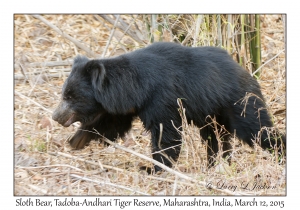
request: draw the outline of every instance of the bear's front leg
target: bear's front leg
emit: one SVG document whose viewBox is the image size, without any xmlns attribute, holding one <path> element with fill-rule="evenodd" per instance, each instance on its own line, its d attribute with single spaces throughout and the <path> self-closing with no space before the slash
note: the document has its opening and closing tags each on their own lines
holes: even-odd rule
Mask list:
<svg viewBox="0 0 300 210">
<path fill-rule="evenodd" d="M 73 137 L 71 138 L 70 143 L 71 146 L 76 149 L 80 149 L 87 145 L 91 140 L 95 140 L 100 139 L 104 137 L 112 141 L 116 141 L 114 140 L 119 137 L 123 137 L 127 131 L 131 128 L 131 124 L 134 117 L 134 115 L 133 114 L 123 115 L 114 115 L 106 113 L 100 117 L 90 124 L 86 125 L 87 124 L 82 124 Z"/>
<path fill-rule="evenodd" d="M 75 149 L 82 149 L 86 145 L 92 140 L 98 139 L 99 137 L 95 132 L 93 129 L 93 126 L 89 126 L 81 125 L 81 126 L 76 132 L 73 137 L 72 136 L 69 142 L 70 146 Z"/>
</svg>

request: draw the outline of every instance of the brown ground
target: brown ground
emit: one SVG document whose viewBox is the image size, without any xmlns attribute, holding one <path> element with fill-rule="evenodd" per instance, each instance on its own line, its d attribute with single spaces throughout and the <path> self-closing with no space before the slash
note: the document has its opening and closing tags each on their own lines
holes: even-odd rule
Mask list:
<svg viewBox="0 0 300 210">
<path fill-rule="evenodd" d="M 138 170 L 140 165 L 151 165 L 149 162 L 133 154 L 111 146 L 107 147 L 94 141 L 88 146 L 82 150 L 72 151 L 66 142 L 67 138 L 75 132 L 77 128 L 73 126 L 65 128 L 51 120 L 51 113 L 59 102 L 61 91 L 61 87 L 71 67 L 67 64 L 56 66 L 41 66 L 42 63 L 56 62 L 71 59 L 77 54 L 88 54 L 86 52 L 31 15 L 15 15 L 15 101 L 14 105 L 15 113 L 15 171 L 15 195 L 139 195 L 143 194 L 158 195 L 203 195 L 226 194 L 230 192 L 210 190 L 200 183 L 194 183 L 179 175 L 175 177 L 174 173 L 164 172 L 150 176 Z M 188 127 L 184 135 L 184 145 L 180 160 L 172 169 L 199 181 L 212 182 L 215 186 L 221 179 L 228 185 L 239 185 L 244 182 L 252 184 L 256 182 L 277 187 L 268 190 L 264 189 L 251 191 L 239 189 L 232 193 L 280 195 L 285 194 L 285 163 L 275 155 L 271 155 L 257 147 L 253 149 L 246 146 L 240 146 L 238 141 L 234 141 L 233 162 L 230 166 L 221 159 L 219 165 L 208 170 L 206 166 L 206 154 L 200 139 L 197 128 Z M 285 96 L 286 92 L 285 73 L 285 54 L 284 29 L 281 15 L 267 15 L 262 17 L 262 57 L 264 62 L 270 61 L 262 68 L 260 83 L 271 114 L 274 118 L 275 126 L 285 133 Z M 97 19 L 92 15 L 45 15 L 44 18 L 78 41 L 85 44 L 91 51 L 101 55 L 109 37 L 112 26 L 101 19 Z M 150 157 L 150 134 L 143 129 L 141 122 L 136 120 L 131 131 L 124 139 L 118 141 L 119 145 Z M 105 55 L 117 55 L 145 45 L 141 43 L 137 43 L 117 30 Z M 112 50 L 120 39 L 123 47 L 117 45 L 116 51 Z M 132 17 L 127 16 L 123 21 L 130 22 Z M 136 20 L 137 25 L 142 30 L 141 22 Z"/>
</svg>

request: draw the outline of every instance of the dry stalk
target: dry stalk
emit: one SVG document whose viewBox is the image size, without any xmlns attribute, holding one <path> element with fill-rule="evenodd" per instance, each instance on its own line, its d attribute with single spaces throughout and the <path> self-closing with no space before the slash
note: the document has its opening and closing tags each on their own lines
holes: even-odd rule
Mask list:
<svg viewBox="0 0 300 210">
<path fill-rule="evenodd" d="M 36 169 L 45 168 L 60 167 L 66 167 L 71 168 L 78 171 L 82 171 L 82 170 L 76 167 L 70 165 L 62 164 L 56 164 L 54 165 L 38 166 L 32 167 L 16 166 L 17 168 L 26 169 Z"/>
<path fill-rule="evenodd" d="M 70 70 L 69 72 L 67 71 L 63 71 L 63 74 L 61 73 L 53 73 L 47 74 L 47 77 L 50 78 L 61 78 L 62 76 L 63 75 L 66 77 L 68 77 L 70 74 Z M 14 77 L 15 80 L 21 80 L 28 79 L 27 77 L 19 74 L 15 74 Z M 33 73 L 29 73 L 27 75 L 31 74 Z"/>
<path fill-rule="evenodd" d="M 73 61 L 72 59 L 69 59 L 61 61 L 56 61 L 40 62 L 35 62 L 26 64 L 26 66 L 31 67 L 47 67 L 64 66 L 68 66 L 72 65 Z M 14 67 L 17 68 L 18 66 L 16 63 Z"/>
<path fill-rule="evenodd" d="M 125 170 L 118 168 L 110 166 L 97 163 L 80 158 L 73 156 L 72 155 L 60 152 L 48 152 L 48 154 L 53 155 L 59 155 L 68 158 L 80 161 L 93 165 L 98 166 L 102 169 L 104 168 L 109 169 L 115 170 L 121 172 L 125 172 L 125 171 Z M 156 180 L 168 182 L 173 183 L 175 182 L 175 180 L 164 178 L 152 176 L 153 175 L 148 175 L 147 178 Z M 195 185 L 187 182 L 185 182 L 177 181 L 178 184 L 186 185 L 190 186 L 194 186 Z M 126 171 L 128 173 L 131 173 L 127 171 Z"/>
<path fill-rule="evenodd" d="M 30 184 L 27 185 L 27 186 L 32 189 L 36 191 L 34 194 L 33 192 L 34 195 L 36 192 L 42 192 L 40 193 L 47 194 L 48 191 L 37 186 Z"/>
<path fill-rule="evenodd" d="M 136 32 L 131 31 L 127 29 L 129 27 L 123 23 L 123 25 L 120 23 L 119 23 L 115 26 L 118 28 L 128 35 L 129 36 L 134 40 L 139 43 L 142 44 L 144 44 L 144 41 L 139 38 L 136 34 Z M 113 25 L 114 25 L 115 21 L 115 20 L 111 18 L 107 15 L 98 15 L 106 21 Z"/>
<path fill-rule="evenodd" d="M 273 57 L 267 61 L 256 70 L 250 75 L 253 76 L 261 69 L 263 68 L 261 67 L 263 67 L 270 62 L 280 55 L 282 53 L 286 50 L 284 49 L 282 50 L 277 54 Z"/>
<path fill-rule="evenodd" d="M 68 158 L 75 160 L 81 161 L 92 165 L 99 166 L 100 166 L 99 163 L 97 163 L 83 159 L 78 157 L 72 156 L 72 155 L 60 152 L 48 152 L 48 154 L 53 155 L 58 155 Z M 121 172 L 125 171 L 122 169 L 110 166 L 101 164 L 102 167 L 107 169 L 111 169 Z M 105 171 L 104 169 L 103 171 Z"/>
<path fill-rule="evenodd" d="M 107 51 L 108 47 L 109 46 L 115 31 L 115 29 L 120 17 L 120 15 L 118 15 L 116 19 L 110 34 L 108 41 L 107 40 L 106 46 L 103 52 L 101 57 L 104 58 L 105 55 Z"/>
<path fill-rule="evenodd" d="M 172 194 L 173 196 L 176 195 L 176 191 L 178 180 L 178 176 L 175 176 L 175 179 L 173 189 L 173 193 Z"/>
<path fill-rule="evenodd" d="M 115 52 L 116 48 L 120 43 L 122 39 L 126 34 L 128 30 L 129 30 L 133 23 L 134 25 L 135 23 L 136 22 L 132 21 L 125 30 L 123 34 L 119 39 L 118 41 L 114 46 L 114 47 L 110 52 L 108 56 L 108 57 L 113 53 Z M 136 19 L 135 17 L 134 20 Z"/>
<path fill-rule="evenodd" d="M 22 98 L 26 99 L 36 105 L 41 108 L 45 111 L 49 113 L 53 113 L 54 112 L 46 108 L 40 104 L 36 102 L 28 97 L 22 94 L 17 91 L 15 91 L 15 95 L 16 94 Z"/>
<path fill-rule="evenodd" d="M 70 41 L 72 42 L 78 47 L 86 52 L 91 56 L 95 58 L 98 57 L 99 57 L 99 55 L 90 50 L 90 49 L 83 44 L 78 41 L 72 37 L 62 32 L 63 31 L 51 23 L 41 16 L 39 15 L 31 15 L 34 17 L 40 20 L 57 32 L 57 33 L 66 38 Z"/>
<path fill-rule="evenodd" d="M 175 180 L 170 179 L 166 178 L 156 177 L 157 176 L 148 175 L 147 178 L 156 180 L 166 182 L 175 183 L 175 181 L 179 184 L 183 185 L 187 185 L 191 187 L 194 187 L 195 185 L 191 183 L 187 182 L 178 181 L 178 177 L 177 176 L 177 181 Z"/>
<path fill-rule="evenodd" d="M 193 132 L 191 132 L 189 128 L 189 124 L 186 117 L 186 111 L 182 103 L 182 99 L 178 98 L 177 101 L 177 103 L 179 107 L 179 112 L 182 122 L 182 124 L 181 129 L 177 128 L 176 127 L 172 121 L 173 128 L 174 127 L 177 131 L 177 132 L 181 134 L 182 140 L 184 142 L 188 145 L 190 145 L 190 147 L 188 146 L 186 147 L 187 153 L 186 159 L 187 157 L 188 159 L 188 152 L 189 154 L 188 148 L 191 148 L 193 157 L 194 165 L 196 165 L 196 157 L 199 157 L 199 156 L 195 150 L 194 140 L 194 136 Z M 200 161 L 201 159 L 202 161 L 201 157 L 200 155 Z M 192 121 L 191 123 L 193 123 Z"/>
<path fill-rule="evenodd" d="M 135 190 L 124 186 L 111 183 L 107 182 L 94 180 L 84 177 L 73 174 L 70 174 L 70 176 L 76 178 L 87 181 L 102 185 L 106 185 L 118 188 L 123 189 L 136 193 L 143 195 L 151 195 L 149 194 Z"/>
<path fill-rule="evenodd" d="M 25 192 L 28 194 L 26 195 L 35 195 L 36 193 L 32 191 L 32 190 L 27 188 L 24 186 L 21 187 L 21 186 L 16 185 L 15 188 L 15 192 L 18 192 L 20 196 L 21 195 Z"/>
</svg>

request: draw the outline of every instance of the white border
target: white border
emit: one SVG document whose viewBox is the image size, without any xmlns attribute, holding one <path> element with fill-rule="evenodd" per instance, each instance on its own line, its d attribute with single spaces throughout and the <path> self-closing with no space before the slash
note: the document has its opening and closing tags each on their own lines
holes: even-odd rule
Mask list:
<svg viewBox="0 0 300 210">
<path fill-rule="evenodd" d="M 1 47 L 1 62 L 5 64 L 1 66 L 0 96 L 2 100 L 0 112 L 1 120 L 1 158 L 0 205 L 5 209 L 15 207 L 17 197 L 13 196 L 13 106 L 13 38 L 13 14 L 18 13 L 126 13 L 134 13 L 138 14 L 143 13 L 175 13 L 201 13 L 205 14 L 212 13 L 233 13 L 237 14 L 244 13 L 260 13 L 264 14 L 287 13 L 287 92 L 287 139 L 288 168 L 287 172 L 288 176 L 287 197 L 257 197 L 258 200 L 285 200 L 285 208 L 294 207 L 298 207 L 299 195 L 299 183 L 297 178 L 299 174 L 299 167 L 297 154 L 299 154 L 299 135 L 298 116 L 300 104 L 299 93 L 299 74 L 300 70 L 297 64 L 299 61 L 298 53 L 299 49 L 299 13 L 298 4 L 293 1 L 263 0 L 255 0 L 247 1 L 233 0 L 227 1 L 221 0 L 207 1 L 191 0 L 177 1 L 173 0 L 161 1 L 122 0 L 102 1 L 61 1 L 56 0 L 46 1 L 29 0 L 25 1 L 19 1 L 11 0 L 1 5 L 1 31 L 0 35 Z M 162 199 L 162 197 L 148 197 L 149 200 Z M 221 198 L 219 197 L 202 197 L 204 199 Z M 235 197 L 229 197 L 229 199 L 235 199 Z M 53 196 L 48 199 L 54 199 Z M 31 209 L 34 207 L 27 207 Z"/>
</svg>

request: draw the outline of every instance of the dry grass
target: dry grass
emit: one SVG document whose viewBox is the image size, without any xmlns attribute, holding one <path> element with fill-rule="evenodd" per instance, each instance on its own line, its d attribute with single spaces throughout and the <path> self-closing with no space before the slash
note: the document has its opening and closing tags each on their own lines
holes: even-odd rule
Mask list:
<svg viewBox="0 0 300 210">
<path fill-rule="evenodd" d="M 168 195 L 211 195 L 234 194 L 267 195 L 285 195 L 286 185 L 285 163 L 278 157 L 262 150 L 258 147 L 252 149 L 233 138 L 232 164 L 228 165 L 226 161 L 219 157 L 217 166 L 207 169 L 206 164 L 206 152 L 200 140 L 199 129 L 183 123 L 183 148 L 178 163 L 174 164 L 173 171 L 166 171 L 153 175 L 148 175 L 138 170 L 141 165 L 152 165 L 141 156 L 138 156 L 131 151 L 151 157 L 150 144 L 150 134 L 144 130 L 140 121 L 136 120 L 133 124 L 132 129 L 124 139 L 119 139 L 117 147 L 111 146 L 107 147 L 94 141 L 82 150 L 72 151 L 65 140 L 77 130 L 76 126 L 64 128 L 51 120 L 51 113 L 60 99 L 61 87 L 71 68 L 69 61 L 78 53 L 88 55 L 90 53 L 79 47 L 83 45 L 96 55 L 104 55 L 108 56 L 117 55 L 144 46 L 143 27 L 140 20 L 132 16 L 120 16 L 121 20 L 129 24 L 128 30 L 135 31 L 141 42 L 124 34 L 117 28 L 111 36 L 113 26 L 99 17 L 91 15 L 44 15 L 45 19 L 76 40 L 77 44 L 65 37 L 60 35 L 40 20 L 30 15 L 15 15 L 15 101 L 14 105 L 15 113 L 15 171 L 15 195 Z M 260 83 L 271 114 L 278 129 L 285 133 L 285 95 L 286 91 L 285 76 L 285 54 L 284 31 L 280 15 L 265 15 L 263 19 L 262 31 L 263 57 L 264 62 L 270 61 L 262 68 Z M 263 189 L 247 190 L 240 188 L 247 183 L 249 188 L 255 183 L 275 187 L 271 189 Z M 211 183 L 213 189 L 207 189 L 206 183 Z M 105 45 L 110 38 L 110 45 Z"/>
</svg>

